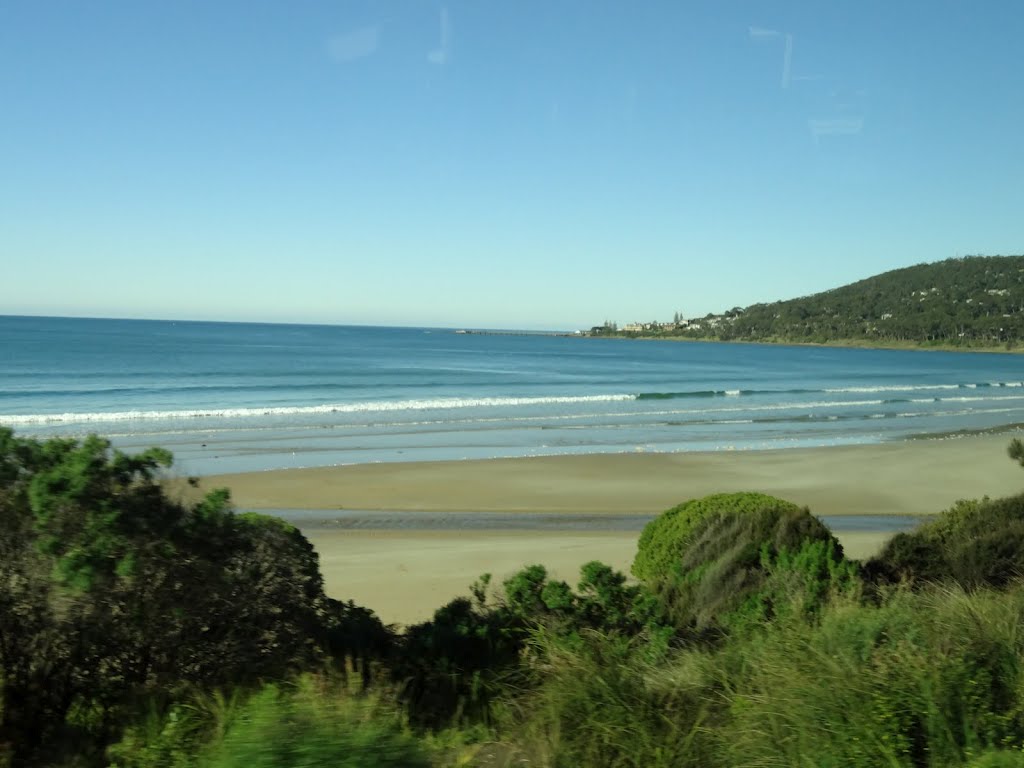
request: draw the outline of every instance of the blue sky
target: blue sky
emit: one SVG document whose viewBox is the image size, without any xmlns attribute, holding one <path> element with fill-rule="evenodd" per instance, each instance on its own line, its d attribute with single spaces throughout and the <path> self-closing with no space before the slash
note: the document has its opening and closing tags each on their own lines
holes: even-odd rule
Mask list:
<svg viewBox="0 0 1024 768">
<path fill-rule="evenodd" d="M 0 313 L 491 327 L 562 328 L 688 315 L 815 292 L 892 268 L 958 255 L 1024 253 L 1024 65 L 1024 2 L 935 0 L 822 2 L 564 2 L 258 2 L 64 2 L 7 0 L 0 10 Z"/>
</svg>

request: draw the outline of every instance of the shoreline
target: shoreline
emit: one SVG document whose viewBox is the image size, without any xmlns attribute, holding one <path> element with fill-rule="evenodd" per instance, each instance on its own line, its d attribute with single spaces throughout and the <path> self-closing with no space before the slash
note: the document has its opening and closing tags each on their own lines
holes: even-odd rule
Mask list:
<svg viewBox="0 0 1024 768">
<path fill-rule="evenodd" d="M 779 339 L 771 340 L 705 338 L 676 335 L 661 335 L 615 332 L 617 333 L 583 334 L 577 338 L 593 338 L 648 341 L 661 341 L 773 346 L 780 346 L 850 349 L 890 350 L 920 352 L 954 352 L 1011 355 L 1024 354 L 1024 346 L 1016 342 L 1012 349 L 1007 349 L 1005 345 L 992 347 L 986 346 L 928 345 L 914 342 L 900 343 L 876 344 L 867 340 L 849 339 L 837 339 L 826 342 L 814 342 Z"/>
</svg>

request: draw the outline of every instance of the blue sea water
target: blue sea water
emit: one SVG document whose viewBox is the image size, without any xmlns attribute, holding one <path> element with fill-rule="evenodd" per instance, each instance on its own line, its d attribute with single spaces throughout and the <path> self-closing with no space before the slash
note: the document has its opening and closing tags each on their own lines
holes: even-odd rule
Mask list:
<svg viewBox="0 0 1024 768">
<path fill-rule="evenodd" d="M 606 452 L 732 450 L 867 443 L 962 430 L 984 430 L 1024 421 L 1024 357 L 1010 355 L 613 340 L 561 336 L 469 334 L 427 329 L 22 317 L 0 317 L 0 424 L 28 436 L 104 434 L 125 450 L 160 444 L 174 451 L 182 471 L 197 474 L 383 461 L 409 461 Z"/>
</svg>

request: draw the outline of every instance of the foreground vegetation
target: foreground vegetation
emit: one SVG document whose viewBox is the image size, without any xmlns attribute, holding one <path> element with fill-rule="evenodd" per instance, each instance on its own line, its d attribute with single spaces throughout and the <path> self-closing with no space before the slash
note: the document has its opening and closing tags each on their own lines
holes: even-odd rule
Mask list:
<svg viewBox="0 0 1024 768">
<path fill-rule="evenodd" d="M 1024 256 L 987 257 L 973 256 L 914 266 L 887 272 L 835 289 L 804 297 L 731 309 L 721 314 L 667 323 L 646 323 L 629 333 L 610 326 L 594 328 L 594 335 L 634 336 L 703 340 L 823 344 L 909 348 L 956 348 L 998 350 L 1016 349 L 1024 339 Z"/>
<path fill-rule="evenodd" d="M 160 480 L 172 457 L 159 449 L 129 458 L 98 438 L 36 442 L 0 429 L 0 765 L 162 767 L 534 765 L 564 766 L 1024 766 L 1024 497 L 963 501 L 916 531 L 896 536 L 876 559 L 863 563 L 848 559 L 828 529 L 806 509 L 758 493 L 722 494 L 680 504 L 651 523 L 641 537 L 631 579 L 601 563 L 588 563 L 574 585 L 551 579 L 542 565 L 531 565 L 497 586 L 485 575 L 462 597 L 438 609 L 432 620 L 396 633 L 366 609 L 324 596 L 315 552 L 299 531 L 274 518 L 233 512 L 224 491 L 193 502 L 171 497 Z M 1024 446 L 1014 440 L 1010 457 L 1024 464 Z"/>
</svg>

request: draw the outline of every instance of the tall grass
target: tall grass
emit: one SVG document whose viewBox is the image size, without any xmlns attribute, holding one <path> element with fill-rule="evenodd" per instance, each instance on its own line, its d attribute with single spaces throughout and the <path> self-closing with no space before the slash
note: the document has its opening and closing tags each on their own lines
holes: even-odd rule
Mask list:
<svg viewBox="0 0 1024 768">
<path fill-rule="evenodd" d="M 189 768 L 194 765 L 198 754 L 208 743 L 219 741 L 229 725 L 233 721 L 244 701 L 241 689 L 236 689 L 229 693 L 218 691 L 209 693 L 197 692 L 183 701 L 174 702 L 162 707 L 151 701 L 148 710 L 138 723 L 126 728 L 120 740 L 107 748 L 107 756 L 111 768 Z"/>
<path fill-rule="evenodd" d="M 949 586 L 924 591 L 894 590 L 879 604 L 863 604 L 853 596 L 840 598 L 817 614 L 767 622 L 759 630 L 733 635 L 715 649 L 683 648 L 659 658 L 640 639 L 586 632 L 573 639 L 542 637 L 534 668 L 535 688 L 508 696 L 505 731 L 534 764 L 554 768 L 581 766 L 608 768 L 675 766 L 778 768 L 999 768 L 1024 764 L 1024 590 L 968 592 Z"/>
<path fill-rule="evenodd" d="M 199 764 L 204 768 L 405 768 L 430 768 L 431 758 L 423 743 L 402 728 L 401 721 L 375 697 L 341 695 L 308 677 L 292 690 L 270 685 L 249 700 L 226 730 L 221 740 L 208 749 Z"/>
<path fill-rule="evenodd" d="M 871 767 L 880 766 L 963 766 L 994 748 L 1020 748 L 1024 741 L 1024 591 L 968 593 L 949 587 L 916 595 L 899 591 L 880 607 L 850 604 L 829 609 L 817 627 L 795 624 L 738 643 L 722 654 L 722 669 L 728 688 L 728 717 L 719 734 L 726 764 L 757 766 Z"/>
<path fill-rule="evenodd" d="M 248 697 L 197 696 L 191 703 L 176 705 L 163 715 L 154 713 L 107 751 L 111 766 L 118 768 L 321 768 L 428 768 L 434 764 L 435 750 L 408 730 L 391 700 L 382 694 L 356 693 L 353 685 L 307 676 L 290 685 L 268 685 Z"/>
<path fill-rule="evenodd" d="M 710 741 L 703 725 L 707 712 L 700 695 L 703 680 L 698 666 L 667 681 L 659 659 L 651 657 L 636 639 L 587 631 L 570 639 L 539 635 L 535 657 L 539 660 L 533 671 L 540 684 L 530 692 L 509 697 L 505 717 L 520 748 L 534 764 L 564 768 L 590 766 L 597 768 L 661 768 L 711 765 Z"/>
</svg>

